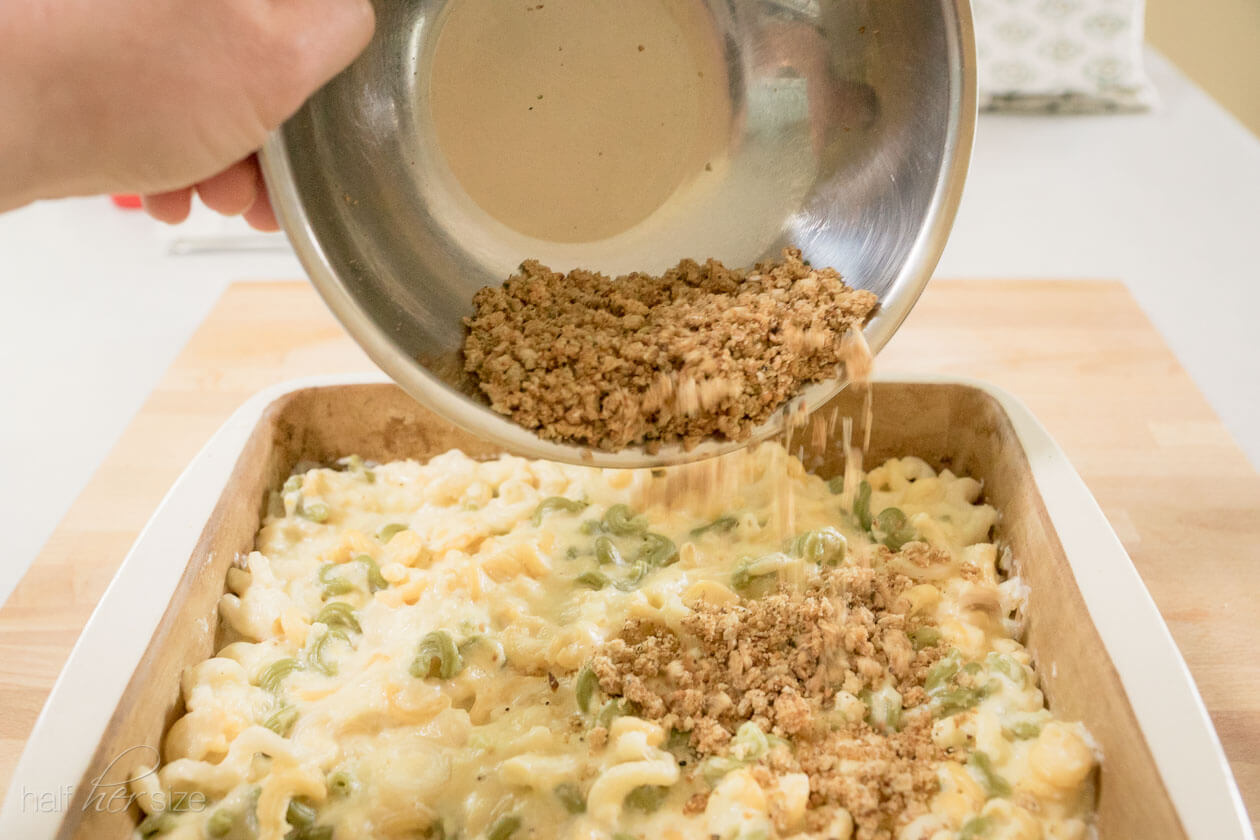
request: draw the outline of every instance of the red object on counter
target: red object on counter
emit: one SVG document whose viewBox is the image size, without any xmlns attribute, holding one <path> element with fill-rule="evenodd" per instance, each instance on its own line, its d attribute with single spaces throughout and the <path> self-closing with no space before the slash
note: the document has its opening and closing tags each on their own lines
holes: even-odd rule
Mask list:
<svg viewBox="0 0 1260 840">
<path fill-rule="evenodd" d="M 110 196 L 111 200 L 115 206 L 124 209 L 142 209 L 142 201 L 141 196 L 129 194 L 115 194 Z"/>
</svg>

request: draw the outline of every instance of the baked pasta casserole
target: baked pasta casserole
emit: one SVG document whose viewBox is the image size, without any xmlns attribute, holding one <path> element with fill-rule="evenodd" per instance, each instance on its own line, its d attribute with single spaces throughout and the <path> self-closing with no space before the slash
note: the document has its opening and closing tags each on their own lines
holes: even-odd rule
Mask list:
<svg viewBox="0 0 1260 840">
<path fill-rule="evenodd" d="M 454 450 L 428 461 L 374 464 L 347 457 L 332 467 L 301 469 L 273 496 L 254 551 L 231 569 L 219 607 L 226 646 L 182 675 L 184 711 L 164 739 L 162 765 L 133 783 L 147 814 L 137 836 L 189 840 L 329 840 L 443 838 L 604 840 L 817 838 L 871 840 L 1080 840 L 1089 837 L 1098 757 L 1086 729 L 1048 711 L 1022 637 L 1023 584 L 993 540 L 998 512 L 982 501 L 980 483 L 909 457 L 825 481 L 773 443 L 707 465 L 651 471 L 600 470 L 506 457 L 478 462 Z"/>
</svg>

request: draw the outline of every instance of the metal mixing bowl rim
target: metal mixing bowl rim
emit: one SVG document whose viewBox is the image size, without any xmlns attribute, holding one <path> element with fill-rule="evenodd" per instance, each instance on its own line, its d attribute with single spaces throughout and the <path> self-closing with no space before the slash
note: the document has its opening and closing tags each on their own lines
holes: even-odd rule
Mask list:
<svg viewBox="0 0 1260 840">
<path fill-rule="evenodd" d="M 394 344 L 383 329 L 361 307 L 338 276 L 317 237 L 297 189 L 282 126 L 270 135 L 259 154 L 272 206 L 299 259 L 326 305 L 372 360 L 416 400 L 468 432 L 497 443 L 513 454 L 583 465 L 622 468 L 658 467 L 715 457 L 781 432 L 784 412 L 778 412 L 744 441 L 709 441 L 687 451 L 673 445 L 651 455 L 639 447 L 610 453 L 543 440 L 507 418 L 453 389 Z M 977 115 L 976 55 L 970 2 L 960 0 L 952 4 L 956 16 L 947 32 L 961 61 L 951 67 L 951 89 L 960 92 L 952 107 L 943 158 L 946 162 L 937 178 L 931 204 L 916 243 L 902 267 L 896 284 L 902 288 L 895 307 L 882 306 L 863 331 L 872 352 L 880 351 L 903 322 L 935 270 L 959 207 L 973 147 Z M 811 385 L 790 404 L 810 412 L 834 397 L 845 385 L 837 380 Z"/>
</svg>

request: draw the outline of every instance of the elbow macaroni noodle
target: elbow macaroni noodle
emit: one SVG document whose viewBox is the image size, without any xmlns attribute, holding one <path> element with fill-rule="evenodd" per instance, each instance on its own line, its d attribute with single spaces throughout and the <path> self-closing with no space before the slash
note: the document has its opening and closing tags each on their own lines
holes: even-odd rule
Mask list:
<svg viewBox="0 0 1260 840">
<path fill-rule="evenodd" d="M 803 835 L 810 798 L 809 777 L 797 772 L 767 782 L 746 765 L 706 782 L 660 727 L 623 706 L 595 703 L 582 665 L 632 617 L 676 628 L 696 603 L 728 604 L 742 597 L 731 584 L 736 558 L 752 557 L 746 575 L 777 574 L 786 586 L 808 580 L 814 566 L 783 551 L 784 538 L 828 526 L 848 545 L 844 563 L 864 562 L 875 537 L 850 515 L 857 487 L 830 487 L 773 444 L 741 454 L 739 481 L 717 493 L 642 471 L 604 471 L 508 457 L 478 462 L 452 451 L 429 460 L 370 465 L 353 458 L 294 477 L 277 493 L 244 568 L 231 570 L 219 609 L 227 645 L 182 676 L 185 712 L 164 737 L 162 765 L 139 801 L 172 801 L 155 793 L 200 791 L 210 804 L 203 812 L 151 813 L 136 836 L 270 840 L 452 838 L 603 840 L 637 838 L 756 840 L 794 836 L 850 838 L 858 831 L 843 808 L 824 829 Z M 939 786 L 926 812 L 891 826 L 881 836 L 903 840 L 1081 840 L 1089 836 L 1097 758 L 1087 731 L 1048 713 L 1020 635 L 1021 583 L 1003 575 L 991 536 L 998 512 L 981 501 L 980 483 L 901 457 L 866 473 L 871 513 L 898 507 L 914 537 L 951 553 L 950 569 L 925 571 L 903 594 L 905 612 L 929 619 L 953 659 L 988 681 L 976 705 L 934 720 L 930 737 L 951 756 L 936 767 Z M 621 528 L 658 533 L 661 564 L 610 555 Z M 839 692 L 836 711 L 860 717 L 875 700 Z M 708 794 L 702 808 L 685 807 L 697 792 Z M 601 724 L 607 743 L 590 735 Z"/>
</svg>

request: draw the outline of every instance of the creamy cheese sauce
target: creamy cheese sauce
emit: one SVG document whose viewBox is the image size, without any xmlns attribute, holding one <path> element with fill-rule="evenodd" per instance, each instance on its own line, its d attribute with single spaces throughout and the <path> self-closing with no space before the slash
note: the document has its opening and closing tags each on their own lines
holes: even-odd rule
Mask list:
<svg viewBox="0 0 1260 840">
<path fill-rule="evenodd" d="M 975 677 L 970 702 L 947 710 L 940 698 L 906 713 L 932 714 L 931 739 L 950 756 L 933 766 L 940 785 L 924 812 L 864 836 L 919 840 L 1077 840 L 1089 836 L 1096 760 L 1089 735 L 1080 724 L 1056 720 L 1048 710 L 1021 642 L 1024 585 L 1002 571 L 992 532 L 999 513 L 980 500 L 980 483 L 907 457 L 832 483 L 810 474 L 779 445 L 769 444 L 725 458 L 721 483 L 675 472 L 599 470 L 508 457 L 478 462 L 452 450 L 429 461 L 372 465 L 355 458 L 294 476 L 271 498 L 271 510 L 244 567 L 231 569 L 219 611 L 232 643 L 183 675 L 184 714 L 165 737 L 162 767 L 136 783 L 142 805 L 153 809 L 139 836 L 313 840 L 364 838 L 719 838 L 723 840 L 861 836 L 841 808 L 825 831 L 807 833 L 810 783 L 784 775 L 769 790 L 753 772 L 755 750 L 717 773 L 702 773 L 661 727 L 581 684 L 584 666 L 631 619 L 677 628 L 698 603 L 755 598 L 746 581 L 763 576 L 788 589 L 808 586 L 827 570 L 792 547 L 792 537 L 829 528 L 841 533 L 845 548 L 828 562 L 860 566 L 886 561 L 888 537 L 870 516 L 895 507 L 906 516 L 901 537 L 948 552 L 948 567 L 915 571 L 907 608 L 938 633 L 945 665 Z M 888 698 L 839 693 L 835 714 L 871 718 Z M 205 809 L 163 814 L 159 804 L 189 790 L 204 793 Z M 766 734 L 742 729 L 736 741 L 764 743 Z M 698 792 L 708 797 L 701 811 L 683 805 Z M 786 482 L 791 515 L 781 509 Z"/>
</svg>

